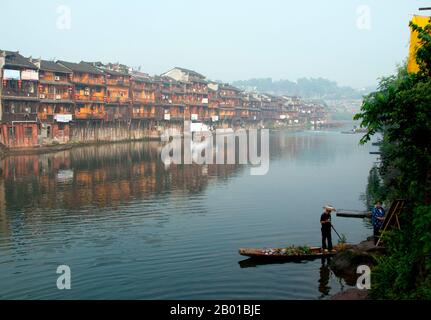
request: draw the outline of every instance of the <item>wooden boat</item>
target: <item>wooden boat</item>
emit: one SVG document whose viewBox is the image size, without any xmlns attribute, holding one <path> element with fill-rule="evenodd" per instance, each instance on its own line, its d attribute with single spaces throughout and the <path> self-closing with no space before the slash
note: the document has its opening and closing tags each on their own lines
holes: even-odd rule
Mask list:
<svg viewBox="0 0 431 320">
<path fill-rule="evenodd" d="M 239 254 L 245 256 L 255 259 L 263 260 L 282 261 L 292 261 L 309 260 L 334 256 L 337 252 L 338 247 L 334 247 L 334 250 L 325 252 L 319 247 L 306 247 L 309 249 L 302 252 L 291 252 L 295 250 L 289 250 L 289 248 L 239 248 Z"/>
</svg>

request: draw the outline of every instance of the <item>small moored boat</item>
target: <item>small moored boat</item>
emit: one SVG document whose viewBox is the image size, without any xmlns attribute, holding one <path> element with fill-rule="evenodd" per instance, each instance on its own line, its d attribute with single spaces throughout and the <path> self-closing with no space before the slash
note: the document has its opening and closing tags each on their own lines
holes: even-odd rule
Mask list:
<svg viewBox="0 0 431 320">
<path fill-rule="evenodd" d="M 334 256 L 337 252 L 337 246 L 331 251 L 324 251 L 319 247 L 314 247 L 304 246 L 302 247 L 273 248 L 239 248 L 239 254 L 245 256 L 256 259 L 275 260 L 289 261 L 302 260 L 309 260 Z"/>
</svg>

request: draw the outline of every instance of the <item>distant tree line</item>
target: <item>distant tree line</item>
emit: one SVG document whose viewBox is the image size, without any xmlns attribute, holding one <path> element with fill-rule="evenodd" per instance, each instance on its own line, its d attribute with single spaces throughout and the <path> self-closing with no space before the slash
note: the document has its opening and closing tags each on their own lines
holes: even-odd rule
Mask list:
<svg viewBox="0 0 431 320">
<path fill-rule="evenodd" d="M 257 78 L 259 79 L 241 80 L 233 82 L 233 85 L 246 90 L 255 90 L 259 92 L 265 92 L 280 95 L 300 96 L 306 98 L 337 99 L 361 99 L 365 93 L 370 93 L 366 90 L 359 90 L 346 86 L 339 86 L 337 82 L 322 78 L 300 78 L 295 82 L 288 80 L 279 80 L 275 81 L 271 78 Z"/>
</svg>

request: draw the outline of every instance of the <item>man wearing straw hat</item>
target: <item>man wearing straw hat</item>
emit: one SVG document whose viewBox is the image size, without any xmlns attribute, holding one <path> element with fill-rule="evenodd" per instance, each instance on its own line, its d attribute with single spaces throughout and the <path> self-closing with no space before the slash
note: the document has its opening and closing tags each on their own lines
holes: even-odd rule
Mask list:
<svg viewBox="0 0 431 320">
<path fill-rule="evenodd" d="M 331 212 L 336 210 L 335 209 L 332 205 L 327 205 L 323 207 L 325 210 L 322 214 L 320 220 L 321 225 L 322 241 L 322 247 L 323 251 L 327 252 L 328 250 L 332 251 L 333 247 L 332 245 L 331 224 Z"/>
</svg>

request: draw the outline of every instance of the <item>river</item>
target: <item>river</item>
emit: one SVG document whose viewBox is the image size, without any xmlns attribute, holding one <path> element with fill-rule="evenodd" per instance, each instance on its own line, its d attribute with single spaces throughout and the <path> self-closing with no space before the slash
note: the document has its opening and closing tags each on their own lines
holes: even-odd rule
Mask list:
<svg viewBox="0 0 431 320">
<path fill-rule="evenodd" d="M 320 217 L 322 206 L 328 203 L 338 208 L 364 210 L 364 201 L 360 199 L 366 187 L 368 173 L 377 157 L 368 153 L 376 147 L 357 145 L 361 135 L 340 133 L 341 129 L 318 131 L 275 131 L 270 133 L 270 160 L 268 174 L 254 177 L 245 165 L 190 165 L 165 167 L 160 159 L 160 144 L 156 142 L 139 142 L 80 147 L 51 154 L 10 156 L 1 160 L 0 193 L 0 299 L 324 299 L 348 287 L 343 279 L 339 279 L 319 260 L 301 263 L 257 265 L 244 262 L 245 258 L 238 254 L 238 247 L 278 247 L 290 245 L 320 245 Z M 333 217 L 333 222 L 338 232 L 346 235 L 348 242 L 359 242 L 372 233 L 364 220 Z M 58 290 L 56 284 L 59 275 L 55 271 L 60 264 L 71 268 L 72 290 Z"/>
</svg>

